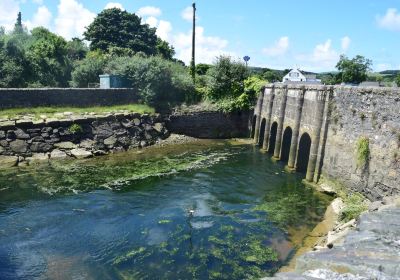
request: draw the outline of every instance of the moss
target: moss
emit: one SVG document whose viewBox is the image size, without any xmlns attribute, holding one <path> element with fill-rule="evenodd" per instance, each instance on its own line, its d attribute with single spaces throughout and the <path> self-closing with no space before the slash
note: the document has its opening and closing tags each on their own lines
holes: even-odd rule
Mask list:
<svg viewBox="0 0 400 280">
<path fill-rule="evenodd" d="M 369 139 L 365 137 L 361 137 L 357 142 L 356 148 L 357 158 L 357 167 L 364 167 L 368 164 L 369 160 L 370 153 L 369 144 Z"/>
<path fill-rule="evenodd" d="M 340 214 L 340 218 L 343 222 L 347 222 L 353 219 L 357 219 L 360 215 L 360 214 L 368 209 L 368 208 L 365 202 L 365 199 L 361 194 L 357 193 L 353 193 L 348 195 L 344 198 L 344 202 L 345 206 L 342 210 Z"/>
<path fill-rule="evenodd" d="M 260 265 L 262 265 L 268 262 L 274 262 L 278 261 L 278 255 L 276 251 L 272 248 L 264 245 L 261 241 L 256 239 L 252 239 L 248 244 L 247 242 L 247 248 L 241 256 L 242 260 Z"/>
<path fill-rule="evenodd" d="M 124 255 L 122 256 L 120 256 L 114 259 L 113 263 L 114 265 L 118 265 L 119 264 L 127 261 L 145 252 L 147 248 L 141 247 L 140 248 L 130 251 Z"/>
</svg>

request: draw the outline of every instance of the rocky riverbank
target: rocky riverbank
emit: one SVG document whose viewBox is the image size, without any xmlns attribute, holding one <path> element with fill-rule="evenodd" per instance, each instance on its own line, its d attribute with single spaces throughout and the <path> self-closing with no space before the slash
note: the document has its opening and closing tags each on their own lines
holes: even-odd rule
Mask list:
<svg viewBox="0 0 400 280">
<path fill-rule="evenodd" d="M 356 223 L 355 220 L 342 224 L 336 225 L 332 231 L 330 231 L 326 237 L 321 237 L 322 244 L 315 245 L 312 251 L 301 255 L 296 258 L 292 272 L 281 272 L 270 278 L 265 278 L 264 280 L 270 279 L 283 280 L 289 279 L 308 280 L 316 279 L 337 280 L 389 280 L 400 279 L 400 198 L 385 198 L 385 200 L 372 203 L 369 211 L 362 214 Z"/>
<path fill-rule="evenodd" d="M 76 116 L 72 118 L 42 120 L 37 122 L 29 120 L 9 120 L 0 122 L 0 167 L 6 167 L 27 164 L 38 160 L 59 159 L 71 157 L 79 159 L 121 151 L 149 146 L 161 141 L 170 135 L 161 116 L 135 113 L 115 113 L 117 114 Z"/>
</svg>

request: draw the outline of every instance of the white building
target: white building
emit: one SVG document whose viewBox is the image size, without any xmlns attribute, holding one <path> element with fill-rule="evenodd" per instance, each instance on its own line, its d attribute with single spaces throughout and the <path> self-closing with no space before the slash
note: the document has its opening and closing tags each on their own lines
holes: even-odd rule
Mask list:
<svg viewBox="0 0 400 280">
<path fill-rule="evenodd" d="M 287 75 L 283 77 L 283 83 L 307 83 L 320 84 L 321 80 L 316 78 L 316 74 L 308 72 L 302 71 L 299 69 L 292 69 Z"/>
</svg>

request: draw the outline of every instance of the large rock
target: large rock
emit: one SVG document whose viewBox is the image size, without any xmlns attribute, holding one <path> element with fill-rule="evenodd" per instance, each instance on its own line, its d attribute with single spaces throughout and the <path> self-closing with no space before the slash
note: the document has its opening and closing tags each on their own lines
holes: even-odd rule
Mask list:
<svg viewBox="0 0 400 280">
<path fill-rule="evenodd" d="M 53 147 L 52 145 L 48 143 L 39 142 L 35 142 L 31 144 L 30 149 L 32 152 L 37 153 L 42 153 L 51 151 Z"/>
<path fill-rule="evenodd" d="M 6 136 L 6 135 L 5 131 L 1 130 L 0 131 L 0 139 L 4 139 Z"/>
<path fill-rule="evenodd" d="M 83 159 L 92 157 L 92 153 L 84 149 L 80 149 L 79 148 L 71 150 L 71 155 L 76 158 L 79 159 Z"/>
<path fill-rule="evenodd" d="M 110 137 L 114 134 L 112 127 L 107 123 L 102 123 L 104 124 L 95 125 L 93 130 L 93 134 L 97 136 L 98 139 L 106 139 Z M 94 124 L 97 124 L 97 122 L 94 122 Z"/>
<path fill-rule="evenodd" d="M 164 130 L 164 125 L 161 123 L 155 123 L 154 126 L 153 126 L 156 131 L 160 133 Z"/>
<path fill-rule="evenodd" d="M 111 147 L 115 145 L 117 141 L 117 138 L 114 136 L 112 136 L 104 140 L 104 144 L 108 146 L 112 146 Z"/>
<path fill-rule="evenodd" d="M 18 157 L 14 156 L 0 156 L 0 168 L 7 168 L 16 166 L 18 163 Z"/>
<path fill-rule="evenodd" d="M 80 148 L 88 149 L 92 149 L 95 143 L 96 142 L 90 139 L 86 139 L 82 141 L 81 142 L 79 145 Z"/>
<path fill-rule="evenodd" d="M 22 129 L 18 129 L 14 131 L 15 135 L 17 139 L 25 140 L 30 139 L 30 138 L 29 134 L 25 133 Z"/>
<path fill-rule="evenodd" d="M 69 142 L 61 142 L 60 143 L 56 143 L 55 142 L 54 147 L 61 149 L 70 150 L 77 148 L 77 145 L 73 144 L 75 143 Z"/>
<path fill-rule="evenodd" d="M 17 140 L 10 142 L 10 147 L 12 151 L 19 154 L 26 153 L 28 149 L 28 145 L 26 141 L 17 139 L 19 140 Z"/>
<path fill-rule="evenodd" d="M 36 153 L 32 155 L 32 157 L 25 159 L 30 163 L 28 164 L 33 164 L 42 163 L 49 160 L 49 155 L 45 153 Z"/>
<path fill-rule="evenodd" d="M 62 159 L 67 158 L 67 154 L 64 152 L 60 150 L 56 149 L 51 152 L 50 157 L 52 159 Z"/>
</svg>

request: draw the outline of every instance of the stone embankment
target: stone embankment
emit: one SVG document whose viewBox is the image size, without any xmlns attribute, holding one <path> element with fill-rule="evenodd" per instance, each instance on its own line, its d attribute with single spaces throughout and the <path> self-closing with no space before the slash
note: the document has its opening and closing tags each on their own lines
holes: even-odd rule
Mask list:
<svg viewBox="0 0 400 280">
<path fill-rule="evenodd" d="M 77 158 L 87 158 L 96 155 L 101 155 L 113 152 L 148 146 L 168 137 L 169 133 L 160 115 L 151 116 L 146 114 L 126 113 L 117 113 L 106 115 L 86 115 L 65 117 L 64 119 L 52 119 L 36 121 L 28 120 L 5 120 L 0 122 L 0 166 L 5 167 L 32 162 L 36 160 L 57 159 L 70 157 Z"/>
<path fill-rule="evenodd" d="M 329 247 L 316 246 L 314 252 L 309 252 L 297 258 L 294 272 L 282 272 L 277 274 L 273 277 L 263 279 L 284 280 L 290 279 L 305 280 L 325 279 L 330 280 L 391 280 L 400 279 L 400 198 L 394 199 L 387 198 L 384 202 L 375 202 L 370 205 L 370 211 L 361 215 L 357 223 L 351 221 L 345 224 L 339 225 L 328 235 L 328 239 L 325 244 Z"/>
</svg>

